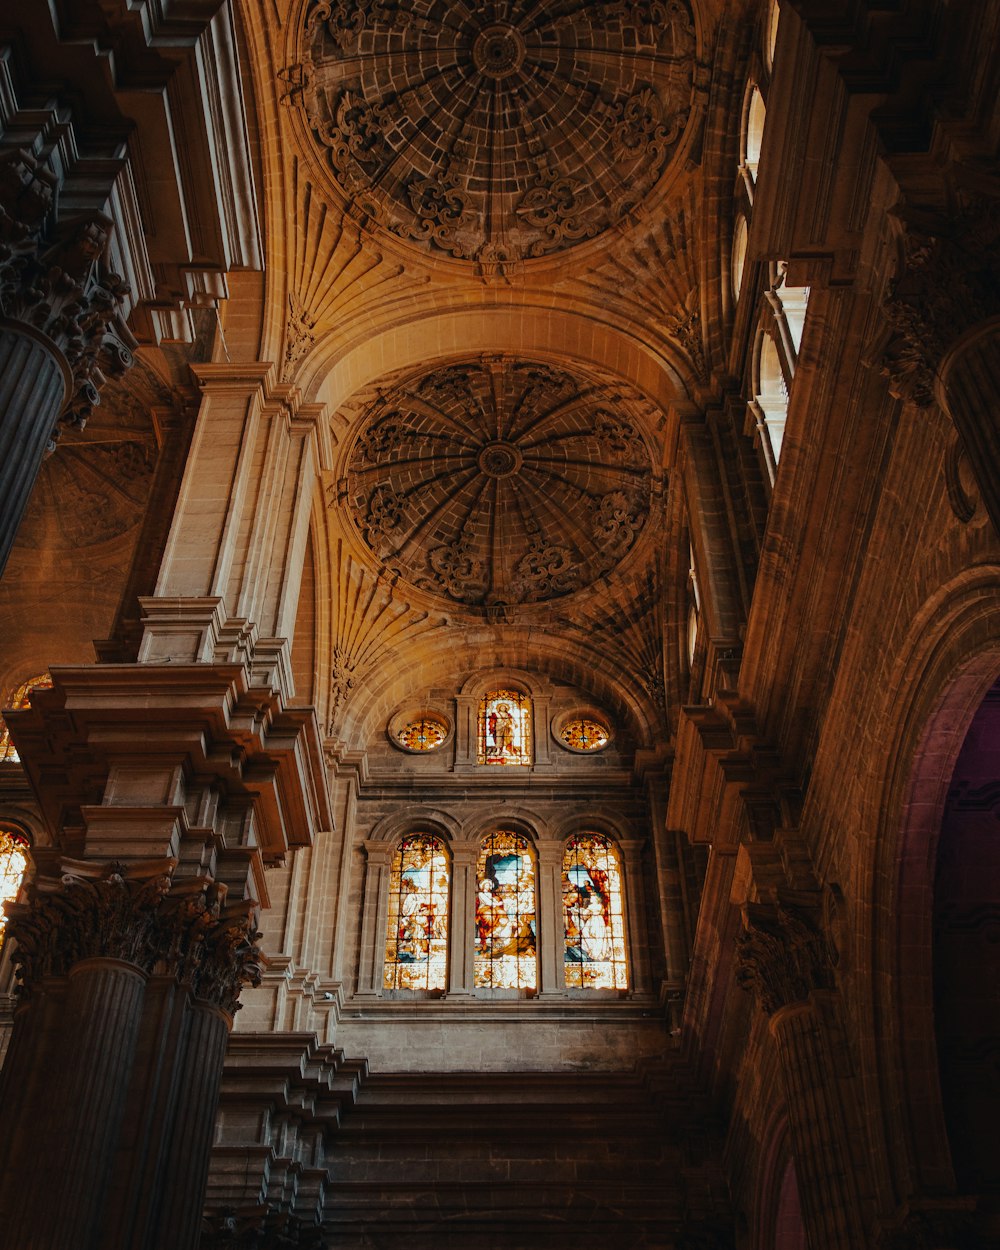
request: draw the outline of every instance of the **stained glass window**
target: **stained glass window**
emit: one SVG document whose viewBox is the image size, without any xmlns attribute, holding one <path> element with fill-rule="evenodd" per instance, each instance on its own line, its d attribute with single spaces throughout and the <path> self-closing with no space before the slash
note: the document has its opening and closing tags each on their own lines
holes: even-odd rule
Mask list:
<svg viewBox="0 0 1000 1250">
<path fill-rule="evenodd" d="M 384 979 L 385 988 L 435 990 L 446 988 L 449 872 L 447 856 L 441 839 L 428 835 L 416 835 L 404 839 L 394 855 L 391 869 Z"/>
<path fill-rule="evenodd" d="M 480 704 L 478 742 L 478 763 L 491 765 L 531 765 L 531 702 L 528 696 L 516 690 L 502 689 L 487 693 Z"/>
<path fill-rule="evenodd" d="M 496 831 L 482 841 L 477 866 L 476 941 L 474 965 L 474 985 L 485 988 L 535 988 L 537 983 L 534 865 L 527 838 L 514 832 Z"/>
<path fill-rule="evenodd" d="M 596 833 L 584 833 L 570 839 L 564 856 L 562 877 L 565 926 L 565 951 L 564 960 L 565 982 L 568 987 L 624 989 L 628 987 L 623 896 L 620 861 L 616 847 L 608 838 Z"/>
<path fill-rule="evenodd" d="M 405 724 L 397 733 L 397 739 L 401 745 L 412 751 L 432 751 L 443 743 L 447 735 L 446 726 L 436 719 L 421 717 Z"/>
<path fill-rule="evenodd" d="M 6 920 L 2 905 L 15 900 L 20 889 L 28 863 L 28 841 L 21 834 L 9 829 L 0 828 L 0 945 L 2 945 Z"/>
<path fill-rule="evenodd" d="M 560 731 L 560 738 L 568 746 L 579 751 L 596 751 L 606 746 L 610 740 L 610 733 L 607 726 L 591 718 L 579 717 L 567 721 Z"/>
<path fill-rule="evenodd" d="M 13 710 L 30 706 L 30 693 L 37 689 L 52 687 L 52 678 L 47 674 L 42 674 L 26 681 L 12 690 L 2 705 Z M 19 762 L 19 758 L 5 722 L 0 716 L 0 762 Z"/>
</svg>

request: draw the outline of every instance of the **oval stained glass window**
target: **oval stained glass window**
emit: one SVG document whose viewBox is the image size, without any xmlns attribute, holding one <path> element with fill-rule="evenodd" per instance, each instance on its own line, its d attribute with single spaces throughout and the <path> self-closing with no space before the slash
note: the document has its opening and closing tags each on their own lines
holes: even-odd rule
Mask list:
<svg viewBox="0 0 1000 1250">
<path fill-rule="evenodd" d="M 397 742 L 409 751 L 425 752 L 435 750 L 443 744 L 447 735 L 447 727 L 441 722 L 433 718 L 421 717 L 405 723 L 397 732 Z"/>
<path fill-rule="evenodd" d="M 595 719 L 587 717 L 574 717 L 566 722 L 559 731 L 560 740 L 572 750 L 586 752 L 601 750 L 609 744 L 611 735 L 609 727 Z"/>
</svg>

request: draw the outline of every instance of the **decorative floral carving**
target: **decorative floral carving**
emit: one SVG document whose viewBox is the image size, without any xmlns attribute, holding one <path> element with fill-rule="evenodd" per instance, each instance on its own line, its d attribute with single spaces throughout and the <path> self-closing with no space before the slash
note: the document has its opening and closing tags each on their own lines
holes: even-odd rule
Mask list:
<svg viewBox="0 0 1000 1250">
<path fill-rule="evenodd" d="M 737 980 L 741 987 L 754 993 L 766 1014 L 772 1015 L 783 1007 L 807 1000 L 812 991 L 832 988 L 834 983 L 834 957 L 829 940 L 817 923 L 818 911 L 780 902 L 773 904 L 748 904 L 743 908 L 744 931 L 737 940 Z"/>
<path fill-rule="evenodd" d="M 311 316 L 299 297 L 292 291 L 288 296 L 289 308 L 289 317 L 287 329 L 285 358 L 286 364 L 293 364 L 306 355 L 315 342 L 314 330 L 316 325 L 316 318 Z"/>
<path fill-rule="evenodd" d="M 666 327 L 684 350 L 692 364 L 698 378 L 704 381 L 707 377 L 707 369 L 704 352 L 700 315 L 697 305 L 697 292 L 693 291 L 689 297 L 687 302 L 674 313 L 666 316 L 665 321 Z"/>
<path fill-rule="evenodd" d="M 261 1206 L 246 1209 L 225 1208 L 204 1218 L 199 1245 L 200 1250 L 326 1250 L 328 1242 L 321 1225 L 300 1219 L 276 1206 Z"/>
<path fill-rule="evenodd" d="M 568 177 L 545 174 L 539 176 L 521 199 L 515 211 L 522 220 L 542 233 L 545 237 L 534 242 L 527 251 L 530 256 L 537 256 L 599 233 L 601 226 L 596 203 L 585 185 Z"/>
<path fill-rule="evenodd" d="M 368 543 L 382 556 L 393 549 L 402 532 L 404 511 L 404 500 L 387 486 L 378 486 L 373 491 L 369 502 L 365 525 L 365 536 Z"/>
<path fill-rule="evenodd" d="M 606 565 L 616 561 L 624 555 L 634 543 L 637 531 L 645 521 L 645 512 L 637 509 L 624 491 L 614 491 L 597 501 L 593 511 L 592 531 L 594 539 L 604 556 Z"/>
<path fill-rule="evenodd" d="M 344 91 L 335 104 L 332 123 L 318 128 L 316 133 L 323 145 L 329 149 L 329 157 L 333 166 L 339 173 L 346 188 L 352 193 L 370 186 L 374 175 L 389 151 L 383 133 L 385 122 L 383 111 L 374 107 L 363 99 L 352 96 L 351 91 Z"/>
<path fill-rule="evenodd" d="M 456 257 L 470 257 L 469 243 L 460 236 L 475 223 L 476 215 L 471 206 L 471 197 L 461 189 L 459 182 L 453 176 L 445 175 L 438 178 L 419 177 L 412 179 L 407 188 L 409 202 L 417 222 L 409 231 L 411 237 L 433 242 Z"/>
<path fill-rule="evenodd" d="M 575 589 L 580 583 L 582 575 L 581 565 L 567 546 L 548 543 L 540 536 L 533 539 L 529 550 L 516 565 L 513 586 L 516 598 L 522 601 L 530 601 L 547 598 Z"/>
<path fill-rule="evenodd" d="M 598 409 L 595 414 L 594 433 L 606 454 L 612 458 L 627 463 L 642 462 L 648 456 L 641 436 L 634 425 L 624 417 L 607 409 Z"/>
<path fill-rule="evenodd" d="M 453 544 L 432 549 L 428 554 L 428 560 L 440 589 L 457 601 L 476 601 L 485 591 L 484 562 L 473 554 L 468 537 L 462 536 Z"/>
<path fill-rule="evenodd" d="M 340 709 L 346 702 L 355 684 L 355 662 L 340 645 L 334 645 L 331 666 L 330 694 L 328 716 L 327 735 L 332 737 L 335 733 Z"/>
<path fill-rule="evenodd" d="M 100 403 L 100 391 L 109 377 L 118 377 L 132 365 L 134 341 L 121 315 L 129 289 L 120 277 L 104 269 L 103 258 L 109 238 L 110 220 L 98 212 L 61 227 L 54 218 L 58 180 L 52 170 L 26 149 L 13 149 L 0 156 L 0 311 L 5 317 L 28 324 L 46 335 L 63 354 L 73 378 L 73 391 L 60 419 L 64 424 L 82 429 L 93 408 Z"/>
<path fill-rule="evenodd" d="M 400 414 L 394 412 L 366 430 L 355 445 L 355 456 L 362 462 L 378 464 L 393 452 L 399 449 L 404 439 L 404 423 Z"/>
<path fill-rule="evenodd" d="M 658 160 L 666 143 L 676 136 L 676 130 L 671 135 L 663 122 L 663 105 L 652 89 L 645 88 L 614 107 L 613 113 L 615 124 L 611 132 L 610 145 L 613 158 L 617 162 Z"/>
</svg>

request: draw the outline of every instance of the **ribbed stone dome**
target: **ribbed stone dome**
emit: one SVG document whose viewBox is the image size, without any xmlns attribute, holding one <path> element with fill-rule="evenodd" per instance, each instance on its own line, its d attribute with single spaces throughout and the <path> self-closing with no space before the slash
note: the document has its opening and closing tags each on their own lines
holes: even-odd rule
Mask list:
<svg viewBox="0 0 1000 1250">
<path fill-rule="evenodd" d="M 652 477 L 649 450 L 622 396 L 610 388 L 582 383 L 544 364 L 488 358 L 442 368 L 385 393 L 367 410 L 350 458 L 346 487 L 350 510 L 361 537 L 378 560 L 419 588 L 471 606 L 533 603 L 575 592 L 613 570 L 633 548 L 648 518 Z"/>
<path fill-rule="evenodd" d="M 553 253 L 601 233 L 634 209 L 665 173 L 684 132 L 691 109 L 694 36 L 691 12 L 684 0 L 553 0 L 521 0 L 483 5 L 432 0 L 322 0 L 310 9 L 306 31 L 310 50 L 308 119 L 338 184 L 360 212 L 405 239 L 488 268 Z"/>
</svg>

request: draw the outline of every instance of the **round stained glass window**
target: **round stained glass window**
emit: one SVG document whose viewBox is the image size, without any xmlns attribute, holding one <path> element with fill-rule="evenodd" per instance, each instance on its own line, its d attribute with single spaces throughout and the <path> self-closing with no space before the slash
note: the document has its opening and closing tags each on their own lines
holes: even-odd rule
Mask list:
<svg viewBox="0 0 1000 1250">
<path fill-rule="evenodd" d="M 408 750 L 422 752 L 435 750 L 443 744 L 447 735 L 447 727 L 438 720 L 422 717 L 406 722 L 397 732 L 397 740 L 401 746 Z"/>
<path fill-rule="evenodd" d="M 586 717 L 575 717 L 565 722 L 559 731 L 559 739 L 573 751 L 589 752 L 601 750 L 610 743 L 611 734 L 608 726 L 592 718 Z"/>
</svg>

